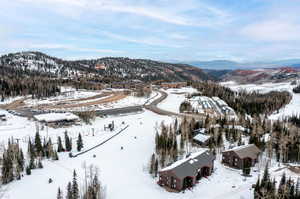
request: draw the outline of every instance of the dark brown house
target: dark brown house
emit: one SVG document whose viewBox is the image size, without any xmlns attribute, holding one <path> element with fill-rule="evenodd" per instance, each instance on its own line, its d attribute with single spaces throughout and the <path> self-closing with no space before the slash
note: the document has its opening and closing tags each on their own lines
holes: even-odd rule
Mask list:
<svg viewBox="0 0 300 199">
<path fill-rule="evenodd" d="M 214 168 L 214 163 L 215 157 L 213 153 L 208 150 L 203 150 L 198 152 L 197 152 L 190 155 L 184 159 L 177 161 L 171 165 L 159 171 L 159 179 L 158 184 L 172 190 L 181 191 L 190 188 L 196 184 L 200 180 L 204 177 L 210 176 Z"/>
<path fill-rule="evenodd" d="M 258 156 L 260 153 L 261 152 L 258 147 L 257 147 L 253 144 L 248 144 L 250 145 L 246 145 L 235 147 L 226 151 L 223 151 L 222 154 L 222 163 L 231 167 L 239 169 L 243 169 L 245 167 L 250 167 L 254 166 L 258 159 Z"/>
</svg>

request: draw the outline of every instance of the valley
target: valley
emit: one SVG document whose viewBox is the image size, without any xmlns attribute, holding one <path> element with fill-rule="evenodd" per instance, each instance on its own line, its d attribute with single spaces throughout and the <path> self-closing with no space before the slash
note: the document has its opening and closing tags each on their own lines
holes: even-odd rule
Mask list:
<svg viewBox="0 0 300 199">
<path fill-rule="evenodd" d="M 57 136 L 63 137 L 66 130 L 75 147 L 78 134 L 82 135 L 84 152 L 104 141 L 103 145 L 76 157 L 79 152 L 74 147 L 70 152 L 59 152 L 59 160 L 43 159 L 43 169 L 33 169 L 31 175 L 25 175 L 21 180 L 11 182 L 1 187 L 2 198 L 21 198 L 26 193 L 26 198 L 36 197 L 41 198 L 55 198 L 58 187 L 64 190 L 68 180 L 72 178 L 73 169 L 77 172 L 79 185 L 83 186 L 85 181 L 83 165 L 95 165 L 99 170 L 99 177 L 101 181 L 102 190 L 108 198 L 132 197 L 133 193 L 135 197 L 155 198 L 196 198 L 200 196 L 206 198 L 253 198 L 255 184 L 259 176 L 263 175 L 266 165 L 269 165 L 270 177 L 279 181 L 283 173 L 297 181 L 298 175 L 293 168 L 299 164 L 278 163 L 276 159 L 269 157 L 265 151 L 260 155 L 258 161 L 251 170 L 251 175 L 243 177 L 243 171 L 222 164 L 222 151 L 230 148 L 237 143 L 224 137 L 224 143 L 220 146 L 215 146 L 216 156 L 212 175 L 202 179 L 192 188 L 179 193 L 170 193 L 157 184 L 158 177 L 152 177 L 149 173 L 149 162 L 151 155 L 155 149 L 155 134 L 163 130 L 161 124 L 173 126 L 176 119 L 181 123 L 185 120 L 194 119 L 207 130 L 218 128 L 217 117 L 226 117 L 226 115 L 213 113 L 180 113 L 180 105 L 192 95 L 199 92 L 196 88 L 190 87 L 172 88 L 168 89 L 153 85 L 154 89 L 149 96 L 141 97 L 134 96 L 133 92 L 117 98 L 109 98 L 125 91 L 121 89 L 116 91 L 90 90 L 75 90 L 71 88 L 61 88 L 64 92 L 60 95 L 39 100 L 26 98 L 13 100 L 12 99 L 2 102 L 1 106 L 15 111 L 11 113 L 4 111 L 7 120 L 0 123 L 1 144 L 4 148 L 8 139 L 17 140 L 21 148 L 26 151 L 29 139 L 33 138 L 38 130 L 41 137 L 53 140 L 53 146 L 57 147 Z M 42 111 L 35 114 L 64 111 L 72 112 L 81 111 L 93 111 L 133 106 L 134 105 L 145 106 L 142 111 L 129 113 L 97 116 L 88 123 L 81 121 L 75 125 L 67 126 L 53 126 L 36 121 L 31 117 L 19 116 L 18 109 L 24 108 Z M 292 93 L 293 86 L 289 83 L 269 83 L 257 85 L 251 84 L 240 84 L 233 82 L 224 82 L 220 84 L 236 91 L 242 89 L 248 91 L 256 91 L 264 93 L 272 91 L 288 91 L 293 95 L 289 104 L 269 116 L 271 120 L 281 119 L 285 116 L 296 114 L 298 95 Z M 209 149 L 210 146 L 200 147 L 187 140 L 186 145 L 180 151 L 177 158 L 182 159 L 186 154 L 204 149 Z M 232 131 L 238 134 L 242 142 L 249 143 L 249 135 L 243 131 L 243 124 L 237 121 L 232 121 L 237 128 L 242 130 Z M 105 127 L 113 122 L 114 130 L 109 130 Z M 203 123 L 208 114 L 210 121 L 208 125 Z M 181 132 L 176 139 L 180 140 L 185 135 Z M 33 192 L 27 192 L 33 186 L 37 189 Z M 53 180 L 52 184 L 47 183 L 49 178 Z M 213 191 L 218 183 L 218 191 Z M 70 157 L 69 153 L 73 153 L 74 157 Z M 118 135 L 121 129 L 125 131 Z M 262 134 L 264 138 L 269 134 Z M 233 128 L 228 125 L 229 130 Z"/>
</svg>

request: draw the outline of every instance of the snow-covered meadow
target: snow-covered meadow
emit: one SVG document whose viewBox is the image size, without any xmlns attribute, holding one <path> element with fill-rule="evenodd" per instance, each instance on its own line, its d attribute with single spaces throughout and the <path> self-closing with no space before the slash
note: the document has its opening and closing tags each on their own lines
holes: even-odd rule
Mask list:
<svg viewBox="0 0 300 199">
<path fill-rule="evenodd" d="M 176 113 L 179 113 L 179 108 L 181 103 L 186 99 L 186 95 L 189 94 L 196 92 L 197 92 L 197 90 L 191 87 L 183 87 L 185 88 L 175 89 L 170 89 L 164 90 L 168 95 L 167 99 L 162 102 L 159 104 L 158 105 L 159 108 Z"/>
</svg>

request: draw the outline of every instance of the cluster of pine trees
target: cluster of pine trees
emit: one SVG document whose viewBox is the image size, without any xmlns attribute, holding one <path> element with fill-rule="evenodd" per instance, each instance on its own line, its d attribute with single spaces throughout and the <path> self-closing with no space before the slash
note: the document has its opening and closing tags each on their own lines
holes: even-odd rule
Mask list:
<svg viewBox="0 0 300 199">
<path fill-rule="evenodd" d="M 73 144 L 72 143 L 72 138 L 69 137 L 71 136 L 69 136 L 67 131 L 65 131 L 64 134 L 65 146 L 63 145 L 62 138 L 59 136 L 58 135 L 57 142 L 57 146 L 58 144 L 57 151 L 58 152 L 68 152 L 72 151 Z M 81 151 L 83 147 L 83 141 L 82 136 L 79 132 L 78 137 L 76 143 L 76 147 L 77 151 Z"/>
<path fill-rule="evenodd" d="M 4 150 L 3 155 L 1 168 L 2 180 L 2 184 L 6 184 L 14 180 L 20 180 L 22 175 L 23 170 L 24 172 L 25 161 L 23 152 L 18 143 L 15 142 L 14 139 L 9 139 L 7 149 Z"/>
<path fill-rule="evenodd" d="M 2 182 L 4 185 L 14 180 L 20 180 L 23 175 L 24 170 L 27 175 L 31 175 L 31 169 L 43 168 L 42 160 L 46 158 L 54 160 L 58 160 L 58 156 L 57 152 L 54 148 L 52 142 L 50 138 L 49 139 L 43 138 L 43 142 L 38 131 L 36 133 L 34 140 L 29 139 L 28 146 L 27 156 L 27 160 L 26 160 L 23 152 L 18 143 L 12 138 L 8 140 L 7 149 L 4 150 L 3 155 L 3 159 L 1 164 Z"/>
<path fill-rule="evenodd" d="M 42 159 L 47 158 L 47 159 L 58 160 L 59 158 L 56 150 L 54 149 L 53 144 L 51 140 L 51 138 L 46 139 L 46 138 L 43 139 L 43 143 L 39 133 L 37 131 L 33 142 L 30 140 L 29 139 L 28 146 L 28 153 L 29 159 L 30 157 L 29 163 L 26 167 L 26 174 L 29 175 L 31 174 L 31 170 L 34 169 L 39 168 L 43 168 L 42 161 Z"/>
<path fill-rule="evenodd" d="M 105 199 L 105 191 L 100 182 L 98 178 L 98 171 L 96 167 L 90 166 L 89 171 L 85 171 L 86 175 L 85 176 L 84 182 L 85 182 L 84 186 L 80 186 L 77 179 L 77 174 L 75 170 L 73 172 L 73 180 L 68 183 L 65 194 L 65 198 L 63 192 L 59 187 L 58 190 L 57 195 L 57 199 Z"/>
<path fill-rule="evenodd" d="M 161 123 L 161 130 L 160 135 L 157 131 L 156 135 L 155 140 L 155 151 L 157 155 L 158 160 L 154 160 L 159 162 L 162 168 L 163 167 L 168 163 L 176 161 L 177 159 L 178 154 L 177 141 L 174 127 L 171 124 L 168 128 L 164 123 Z"/>
<path fill-rule="evenodd" d="M 33 77 L 11 77 L 1 76 L 0 74 L 0 93 L 1 101 L 3 101 L 7 98 L 9 97 L 20 96 L 31 95 L 32 98 L 36 98 L 39 99 L 45 97 L 56 96 L 59 92 L 60 94 L 60 88 L 58 82 L 59 81 L 52 80 L 47 78 Z"/>
<path fill-rule="evenodd" d="M 216 96 L 227 102 L 227 104 L 237 112 L 243 114 L 248 114 L 253 116 L 263 114 L 268 115 L 278 110 L 282 107 L 289 103 L 292 98 L 291 94 L 286 91 L 278 92 L 280 91 L 272 91 L 268 93 L 250 92 L 243 91 L 235 92 L 228 88 L 222 86 L 218 84 L 210 82 L 196 82 L 192 84 L 194 88 L 198 89 L 202 95 L 210 97 Z"/>
<path fill-rule="evenodd" d="M 290 178 L 287 179 L 285 174 L 283 174 L 279 183 L 277 187 L 275 179 L 271 179 L 270 176 L 268 169 L 268 166 L 266 166 L 262 179 L 258 178 L 254 191 L 254 198 L 257 199 L 299 199 L 300 197 L 300 182 L 299 178 L 296 183 Z"/>
</svg>

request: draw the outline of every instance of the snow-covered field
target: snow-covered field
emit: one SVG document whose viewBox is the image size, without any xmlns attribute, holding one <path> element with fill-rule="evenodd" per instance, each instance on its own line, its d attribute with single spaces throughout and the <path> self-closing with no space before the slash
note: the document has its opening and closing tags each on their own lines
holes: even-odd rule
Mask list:
<svg viewBox="0 0 300 199">
<path fill-rule="evenodd" d="M 180 105 L 186 98 L 186 94 L 197 92 L 197 90 L 191 87 L 183 87 L 185 88 L 175 89 L 170 89 L 164 90 L 168 95 L 167 99 L 162 102 L 158 104 L 158 107 L 165 110 L 177 113 L 179 113 L 179 109 Z"/>
<path fill-rule="evenodd" d="M 35 198 L 52 199 L 56 197 L 57 188 L 60 187 L 64 190 L 67 183 L 71 179 L 73 168 L 78 171 L 79 179 L 82 180 L 84 176 L 82 166 L 85 162 L 88 165 L 92 164 L 96 166 L 100 169 L 100 178 L 106 187 L 107 198 L 115 199 L 124 198 L 172 198 L 176 199 L 183 198 L 196 198 L 200 197 L 205 198 L 251 198 L 252 193 L 249 189 L 256 180 L 256 174 L 245 181 L 238 171 L 227 168 L 220 164 L 220 159 L 215 161 L 215 171 L 211 177 L 202 180 L 192 191 L 187 191 L 184 193 L 169 193 L 156 184 L 156 180 L 150 177 L 147 170 L 149 159 L 154 150 L 155 127 L 162 121 L 168 123 L 172 121 L 171 117 L 161 116 L 146 110 L 144 113 L 133 115 L 113 117 L 102 119 L 98 118 L 92 125 L 75 126 L 67 129 L 70 134 L 75 138 L 80 131 L 84 135 L 83 138 L 85 149 L 93 146 L 114 134 L 115 132 L 103 132 L 103 125 L 108 123 L 114 120 L 118 128 L 116 132 L 125 125 L 130 125 L 124 132 L 100 147 L 76 158 L 69 158 L 67 153 L 59 153 L 60 161 L 44 161 L 44 169 L 34 169 L 31 176 L 26 176 L 20 181 L 15 181 L 4 187 L 6 190 L 5 198 L 16 199 L 23 198 L 26 192 L 26 198 Z M 21 138 L 25 136 L 34 135 L 35 123 L 16 116 L 9 116 L 12 123 L 17 121 L 21 124 L 18 129 L 13 129 L 11 125 L 6 124 L 6 129 L 11 126 L 11 130 L 2 132 L 1 140 L 5 142 L 11 136 Z M 39 133 L 53 137 L 59 135 L 63 136 L 64 129 L 56 129 L 46 128 Z M 48 178 L 53 178 L 53 184 L 48 184 Z M 22 142 L 27 140 L 25 139 L 21 141 L 25 148 L 26 144 Z M 214 191 L 217 184 L 218 186 L 218 191 Z M 93 128 L 96 136 L 92 136 Z M 123 146 L 124 150 L 120 150 L 121 146 Z M 124 120 L 125 124 L 121 124 Z M 92 157 L 95 153 L 96 157 Z"/>
<path fill-rule="evenodd" d="M 257 85 L 255 84 L 238 84 L 234 82 L 222 82 L 221 84 L 224 86 L 231 88 L 233 90 L 237 91 L 243 89 L 244 89 L 248 91 L 258 91 L 264 93 L 272 91 L 289 91 L 292 95 L 292 99 L 289 104 L 284 107 L 277 112 L 277 111 L 271 115 L 270 114 L 269 119 L 281 119 L 287 116 L 300 113 L 300 94 L 296 94 L 292 92 L 292 88 L 296 87 L 289 82 L 283 83 L 266 83 Z"/>
<path fill-rule="evenodd" d="M 83 184 L 84 173 L 82 168 L 84 164 L 89 165 L 93 164 L 99 168 L 100 172 L 100 178 L 106 190 L 107 199 L 133 198 L 156 199 L 194 199 L 198 198 L 217 199 L 253 199 L 253 193 L 251 187 L 256 181 L 259 174 L 262 175 L 263 167 L 254 168 L 252 172 L 252 177 L 246 177 L 241 176 L 241 171 L 225 167 L 220 163 L 222 158 L 218 155 L 215 161 L 215 170 L 213 174 L 206 179 L 202 179 L 192 190 L 178 193 L 171 193 L 156 184 L 157 179 L 153 179 L 148 173 L 147 167 L 152 153 L 154 152 L 154 146 L 156 129 L 162 121 L 169 123 L 174 122 L 172 117 L 158 115 L 147 110 L 141 113 L 103 118 L 98 118 L 90 125 L 73 126 L 68 128 L 61 128 L 55 129 L 46 127 L 40 130 L 40 135 L 51 137 L 54 143 L 58 135 L 63 136 L 66 129 L 73 139 L 73 149 L 79 132 L 83 135 L 84 150 L 94 146 L 99 143 L 109 138 L 127 125 L 130 125 L 126 130 L 103 145 L 89 152 L 75 158 L 69 158 L 68 153 L 59 153 L 59 161 L 43 161 L 44 168 L 33 170 L 30 176 L 24 176 L 21 181 L 15 181 L 1 188 L 5 192 L 3 198 L 8 199 L 39 198 L 46 199 L 55 199 L 58 187 L 65 191 L 67 183 L 72 179 L 72 171 L 76 169 L 80 183 Z M 0 123 L 0 143 L 6 143 L 8 138 L 14 137 L 20 139 L 20 144 L 26 152 L 27 150 L 27 143 L 29 136 L 34 136 L 37 123 L 33 121 L 7 113 L 9 121 Z M 190 88 L 184 88 L 182 89 L 172 89 L 168 90 L 169 96 L 160 106 L 161 108 L 176 112 L 178 112 L 179 105 L 184 99 L 184 94 L 175 94 L 175 92 L 195 92 Z M 113 121 L 115 122 L 116 130 L 112 132 L 104 131 L 104 126 Z M 284 170 L 276 171 L 278 165 L 274 163 L 274 167 L 270 170 L 273 176 L 280 177 Z M 48 183 L 49 178 L 53 178 L 53 183 Z M 139 103 L 145 102 L 142 99 Z M 294 176 L 296 174 L 288 173 Z"/>
</svg>

